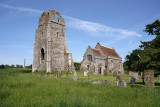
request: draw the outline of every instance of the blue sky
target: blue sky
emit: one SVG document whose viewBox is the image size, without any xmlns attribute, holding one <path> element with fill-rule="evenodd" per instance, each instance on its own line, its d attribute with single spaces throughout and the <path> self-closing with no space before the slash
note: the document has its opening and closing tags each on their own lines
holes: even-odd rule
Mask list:
<svg viewBox="0 0 160 107">
<path fill-rule="evenodd" d="M 67 43 L 68 49 L 72 54 L 74 62 L 80 62 L 89 44 L 93 49 L 97 42 L 107 47 L 113 47 L 124 60 L 125 56 L 134 49 L 138 48 L 140 41 L 147 41 L 151 40 L 156 36 L 150 36 L 143 32 L 145 25 L 151 23 L 157 19 L 160 19 L 160 0 L 0 0 L 0 64 L 23 64 L 24 58 L 28 60 L 26 60 L 27 65 L 31 64 L 33 59 L 33 47 L 35 36 L 35 31 L 38 26 L 39 17 L 43 11 L 48 11 L 51 9 L 59 11 L 64 18 L 66 23 L 66 27 Z"/>
</svg>

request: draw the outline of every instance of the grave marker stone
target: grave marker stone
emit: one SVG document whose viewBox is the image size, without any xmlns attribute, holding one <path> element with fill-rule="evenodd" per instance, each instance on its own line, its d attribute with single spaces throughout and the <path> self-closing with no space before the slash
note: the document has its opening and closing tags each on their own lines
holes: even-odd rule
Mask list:
<svg viewBox="0 0 160 107">
<path fill-rule="evenodd" d="M 121 80 L 121 77 L 117 75 L 116 78 L 117 80 Z"/>
<path fill-rule="evenodd" d="M 73 80 L 76 81 L 77 81 L 77 75 L 76 70 L 73 75 Z"/>
<path fill-rule="evenodd" d="M 57 78 L 60 78 L 61 76 L 61 74 L 58 70 L 56 77 L 57 75 Z"/>
<path fill-rule="evenodd" d="M 152 87 L 153 89 L 154 85 L 154 71 L 152 70 L 145 70 L 145 85 L 148 87 Z"/>
<path fill-rule="evenodd" d="M 115 71 L 113 71 L 113 77 L 116 77 L 117 76 L 117 72 Z"/>
<path fill-rule="evenodd" d="M 137 80 L 133 77 L 130 77 L 129 80 L 129 84 L 135 84 L 135 80 Z"/>
<path fill-rule="evenodd" d="M 124 80 L 120 80 L 118 81 L 117 82 L 117 86 L 121 86 L 126 87 L 126 82 Z"/>
<path fill-rule="evenodd" d="M 104 76 L 107 76 L 107 69 L 105 69 L 104 72 Z"/>
<path fill-rule="evenodd" d="M 135 79 L 138 80 L 139 80 L 139 73 L 137 72 L 133 72 L 132 74 Z"/>
<path fill-rule="evenodd" d="M 84 72 L 84 76 L 87 76 L 87 72 L 85 70 Z"/>
</svg>

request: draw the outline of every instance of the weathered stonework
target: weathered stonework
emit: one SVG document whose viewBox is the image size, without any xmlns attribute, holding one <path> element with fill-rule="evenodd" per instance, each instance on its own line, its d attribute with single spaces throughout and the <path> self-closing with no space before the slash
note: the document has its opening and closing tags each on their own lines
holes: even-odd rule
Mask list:
<svg viewBox="0 0 160 107">
<path fill-rule="evenodd" d="M 64 20 L 59 12 L 53 10 L 49 10 L 49 12 L 43 12 L 40 17 L 39 20 L 39 24 L 35 34 L 34 52 L 33 59 L 32 72 L 34 72 L 36 70 L 46 70 L 46 72 L 68 70 L 72 72 L 74 71 L 74 67 L 72 58 L 72 54 L 68 52 L 67 46 L 66 43 L 66 33 L 65 24 Z"/>
<path fill-rule="evenodd" d="M 96 49 L 94 49 L 89 46 L 88 47 L 83 57 L 83 59 L 81 63 L 81 68 L 79 68 L 83 71 L 95 72 L 93 73 L 96 74 L 100 74 L 104 75 L 106 69 L 107 72 L 112 72 L 113 74 L 113 70 L 114 71 L 118 73 L 122 73 L 122 74 L 124 73 L 122 59 L 116 52 L 113 48 L 109 48 L 102 46 L 98 43 L 97 43 L 96 47 L 94 48 Z"/>
<path fill-rule="evenodd" d="M 152 70 L 145 70 L 145 85 L 149 87 L 153 87 L 152 88 L 154 87 L 154 71 Z"/>
</svg>

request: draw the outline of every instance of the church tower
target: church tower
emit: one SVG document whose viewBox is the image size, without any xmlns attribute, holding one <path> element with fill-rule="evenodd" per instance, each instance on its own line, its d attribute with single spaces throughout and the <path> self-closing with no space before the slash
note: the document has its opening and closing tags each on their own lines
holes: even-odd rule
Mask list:
<svg viewBox="0 0 160 107">
<path fill-rule="evenodd" d="M 65 24 L 64 20 L 59 12 L 53 10 L 49 10 L 49 12 L 43 12 L 40 17 L 39 20 L 39 24 L 37 29 L 35 33 L 34 53 L 33 57 L 32 72 L 33 72 L 36 70 L 44 70 L 47 72 L 55 71 L 68 70 L 71 72 L 75 71 L 72 58 L 72 54 L 68 52 L 67 46 L 66 43 L 66 33 Z"/>
</svg>

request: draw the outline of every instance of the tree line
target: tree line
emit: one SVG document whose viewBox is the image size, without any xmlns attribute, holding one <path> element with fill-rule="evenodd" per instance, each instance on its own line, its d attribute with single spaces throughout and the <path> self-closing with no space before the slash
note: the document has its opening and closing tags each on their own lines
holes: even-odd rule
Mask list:
<svg viewBox="0 0 160 107">
<path fill-rule="evenodd" d="M 156 20 L 156 21 L 150 24 L 147 24 L 145 30 L 143 31 L 149 34 L 147 35 L 154 35 L 156 36 L 153 40 L 145 42 L 140 40 L 141 44 L 138 49 L 133 50 L 130 54 L 125 57 L 125 62 L 123 63 L 124 65 L 124 69 L 128 71 L 130 70 L 135 71 L 154 70 L 160 73 L 160 21 L 158 20 Z"/>
<path fill-rule="evenodd" d="M 0 66 L 0 70 L 1 69 L 14 68 L 23 68 L 23 65 L 15 64 L 17 65 L 12 64 L 12 65 L 5 64 L 7 65 L 1 64 Z M 28 66 L 25 66 L 25 68 L 32 68 L 32 64 Z"/>
</svg>

